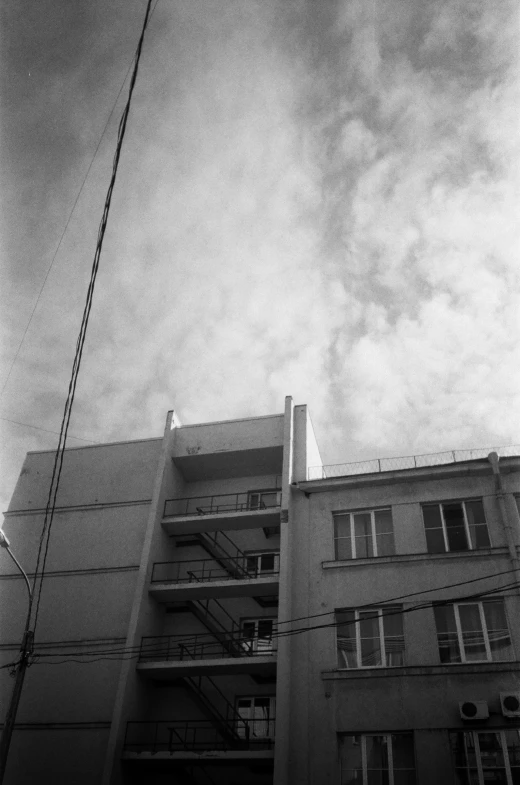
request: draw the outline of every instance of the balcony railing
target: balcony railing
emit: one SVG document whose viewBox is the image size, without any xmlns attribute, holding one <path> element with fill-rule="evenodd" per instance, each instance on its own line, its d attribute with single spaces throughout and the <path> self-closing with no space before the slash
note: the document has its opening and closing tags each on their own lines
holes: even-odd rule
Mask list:
<svg viewBox="0 0 520 785">
<path fill-rule="evenodd" d="M 308 472 L 308 480 L 324 479 L 397 470 L 421 468 L 487 458 L 490 452 L 496 452 L 499 457 L 507 457 L 520 456 L 520 446 L 495 447 L 449 451 L 436 453 L 408 456 L 372 459 L 364 461 L 321 466 L 309 467 Z"/>
<path fill-rule="evenodd" d="M 251 719 L 238 720 L 230 726 L 231 734 L 225 738 L 211 722 L 205 720 L 197 721 L 190 720 L 154 721 L 145 722 L 131 721 L 127 723 L 124 745 L 124 750 L 132 753 L 185 752 L 223 751 L 234 750 L 269 750 L 274 748 L 274 730 L 275 718 L 270 716 L 267 720 Z"/>
<path fill-rule="evenodd" d="M 147 636 L 142 638 L 139 658 L 140 662 L 184 661 L 264 656 L 275 655 L 274 638 L 249 637 L 240 632 L 238 633 L 228 633 L 224 642 L 218 641 L 212 633 L 203 633 L 191 635 Z"/>
<path fill-rule="evenodd" d="M 244 559 L 220 558 L 218 565 L 214 559 L 204 559 L 174 562 L 162 562 L 154 563 L 151 580 L 152 583 L 174 583 L 181 584 L 213 581 L 255 579 L 274 576 L 279 574 L 279 568 L 268 572 L 257 565 L 252 568 L 245 557 Z"/>
<path fill-rule="evenodd" d="M 188 497 L 169 499 L 165 501 L 164 512 L 164 517 L 170 517 L 190 515 L 211 515 L 235 512 L 256 511 L 279 507 L 281 502 L 281 491 L 278 489 L 255 491 L 230 494 L 221 494 L 193 497 Z"/>
</svg>

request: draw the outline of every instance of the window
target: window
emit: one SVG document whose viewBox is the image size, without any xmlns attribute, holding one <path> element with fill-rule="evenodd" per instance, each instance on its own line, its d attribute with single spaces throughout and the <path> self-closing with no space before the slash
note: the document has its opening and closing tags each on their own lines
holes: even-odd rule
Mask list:
<svg viewBox="0 0 520 785">
<path fill-rule="evenodd" d="M 281 491 L 274 489 L 275 490 L 251 491 L 248 494 L 248 509 L 253 510 L 263 509 L 280 506 L 281 502 Z"/>
<path fill-rule="evenodd" d="M 454 760 L 457 785 L 484 785 L 491 783 L 510 785 L 518 785 L 520 781 L 520 729 L 506 729 L 508 730 L 451 732 L 450 739 Z"/>
<path fill-rule="evenodd" d="M 335 559 L 352 559 L 391 555 L 395 553 L 392 517 L 391 508 L 347 513 L 334 513 L 335 539 Z"/>
<path fill-rule="evenodd" d="M 509 633 L 503 599 L 489 600 L 434 606 L 434 610 L 440 658 L 442 663 L 451 663 L 510 659 L 512 655 L 511 641 Z"/>
<path fill-rule="evenodd" d="M 238 698 L 236 704 L 237 712 L 244 721 L 237 720 L 237 733 L 242 738 L 273 738 L 275 734 L 275 697 L 271 696 L 263 696 L 261 697 L 242 697 Z"/>
<path fill-rule="evenodd" d="M 241 634 L 240 639 L 242 647 L 245 651 L 251 653 L 256 652 L 261 653 L 263 652 L 268 653 L 273 650 L 273 636 L 275 620 L 271 618 L 258 618 L 243 620 L 241 624 Z"/>
<path fill-rule="evenodd" d="M 384 667 L 404 665 L 404 640 L 402 606 L 387 605 L 381 608 L 365 610 L 336 610 L 338 667 L 343 668 Z"/>
<path fill-rule="evenodd" d="M 422 506 L 428 553 L 442 553 L 450 551 L 461 551 L 489 547 L 490 541 L 483 507 L 482 500 L 472 500 L 460 502 L 450 502 L 438 504 L 426 504 Z"/>
<path fill-rule="evenodd" d="M 279 552 L 268 552 L 248 553 L 245 557 L 245 569 L 252 577 L 256 577 L 265 574 L 279 573 Z"/>
<path fill-rule="evenodd" d="M 392 734 L 356 735 L 339 735 L 341 773 L 341 785 L 416 785 L 414 750 L 412 733 L 396 733 Z"/>
</svg>

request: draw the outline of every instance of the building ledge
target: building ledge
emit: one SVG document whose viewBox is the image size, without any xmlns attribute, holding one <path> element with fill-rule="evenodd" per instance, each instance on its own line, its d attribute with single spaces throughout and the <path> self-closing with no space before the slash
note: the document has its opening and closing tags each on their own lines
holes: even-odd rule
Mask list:
<svg viewBox="0 0 520 785">
<path fill-rule="evenodd" d="M 419 676 L 447 676 L 490 673 L 507 673 L 520 671 L 520 661 L 470 663 L 458 663 L 393 667 L 353 669 L 334 669 L 321 671 L 321 676 L 324 681 L 351 679 L 397 678 Z"/>
<path fill-rule="evenodd" d="M 437 561 L 484 558 L 489 558 L 497 556 L 508 556 L 509 552 L 507 547 L 503 546 L 488 548 L 473 550 L 452 552 L 432 554 L 433 553 L 398 554 L 390 556 L 386 556 L 344 560 L 338 560 L 322 561 L 322 569 L 348 568 L 371 565 L 377 565 L 404 562 L 410 562 Z"/>
</svg>

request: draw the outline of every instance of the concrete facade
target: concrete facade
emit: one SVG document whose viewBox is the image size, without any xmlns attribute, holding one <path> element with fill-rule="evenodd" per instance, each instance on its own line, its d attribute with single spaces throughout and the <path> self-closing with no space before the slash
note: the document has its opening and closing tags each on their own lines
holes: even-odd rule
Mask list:
<svg viewBox="0 0 520 785">
<path fill-rule="evenodd" d="M 227 785 L 309 785 L 386 782 L 390 785 L 520 782 L 520 710 L 505 716 L 500 696 L 520 694 L 520 525 L 516 495 L 520 495 L 520 457 L 471 460 L 437 466 L 326 477 L 307 408 L 286 399 L 284 413 L 272 416 L 184 426 L 169 412 L 163 438 L 67 450 L 52 534 L 35 641 L 36 660 L 26 678 L 7 770 L 8 785 L 45 781 L 72 784 L 181 783 Z M 30 574 L 34 569 L 54 454 L 28 454 L 3 527 L 18 558 Z M 27 604 L 24 584 L 6 557 L 1 561 L 1 665 L 16 660 Z M 436 618 L 451 613 L 459 625 L 450 638 L 450 658 L 458 645 L 462 662 L 441 661 Z M 432 505 L 442 519 L 445 552 L 428 552 L 423 505 Z M 365 555 L 379 543 L 375 512 L 385 511 L 385 555 Z M 460 715 L 459 703 L 473 704 L 490 715 L 470 720 Z M 12 682 L 7 668 L 0 671 L 2 706 L 7 706 Z M 477 540 L 469 509 L 483 515 Z M 358 550 L 346 559 L 342 547 Z"/>
</svg>

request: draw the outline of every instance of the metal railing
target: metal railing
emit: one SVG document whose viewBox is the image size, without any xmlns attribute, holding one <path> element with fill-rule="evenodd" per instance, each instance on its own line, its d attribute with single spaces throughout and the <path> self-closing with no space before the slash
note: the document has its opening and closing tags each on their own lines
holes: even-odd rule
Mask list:
<svg viewBox="0 0 520 785">
<path fill-rule="evenodd" d="M 169 499 L 165 501 L 164 510 L 164 517 L 172 517 L 190 515 L 222 514 L 232 512 L 255 511 L 279 507 L 281 502 L 281 489 L 263 489 L 259 492 L 254 491 L 228 494 L 216 494 L 212 495 Z M 275 494 L 274 504 L 272 498 Z"/>
<path fill-rule="evenodd" d="M 216 563 L 215 559 L 203 559 L 175 562 L 158 562 L 154 563 L 152 572 L 151 583 L 185 583 L 206 582 L 228 580 L 255 579 L 263 577 L 270 577 L 279 573 L 279 568 L 271 571 L 261 570 L 258 565 L 253 568 L 247 567 L 247 556 L 237 563 L 237 559 L 227 558 L 218 559 L 220 563 L 224 562 L 223 567 Z M 236 571 L 239 566 L 240 572 Z"/>
<path fill-rule="evenodd" d="M 490 452 L 496 452 L 499 457 L 507 457 L 520 456 L 520 445 L 459 450 L 408 456 L 372 459 L 364 461 L 311 467 L 308 470 L 308 480 L 323 479 L 364 474 L 385 472 L 395 470 L 421 468 L 442 465 L 487 458 Z"/>
<path fill-rule="evenodd" d="M 238 632 L 227 634 L 226 642 L 218 641 L 212 633 L 199 633 L 191 635 L 147 636 L 142 638 L 139 656 L 139 662 L 156 662 L 234 658 L 275 655 L 275 638 L 252 638 Z"/>
<path fill-rule="evenodd" d="M 230 731 L 235 730 L 235 739 L 231 734 L 225 738 L 211 722 L 204 720 L 138 721 L 131 721 L 127 723 L 124 745 L 124 751 L 137 753 L 180 752 L 191 752 L 239 750 L 268 750 L 274 748 L 274 738 L 275 716 L 267 720 L 247 719 L 238 720 L 230 726 Z"/>
</svg>

